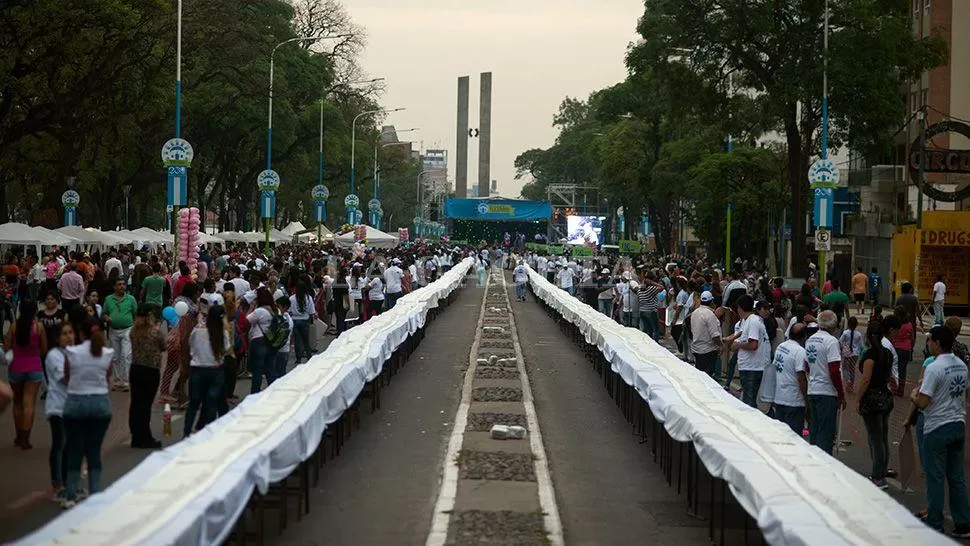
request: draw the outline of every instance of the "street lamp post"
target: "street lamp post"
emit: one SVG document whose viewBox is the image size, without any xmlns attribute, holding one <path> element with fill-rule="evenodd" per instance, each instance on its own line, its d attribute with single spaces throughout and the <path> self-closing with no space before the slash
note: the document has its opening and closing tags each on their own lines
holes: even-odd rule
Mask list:
<svg viewBox="0 0 970 546">
<path fill-rule="evenodd" d="M 270 230 L 271 220 L 275 212 L 275 192 L 279 188 L 280 180 L 279 175 L 272 170 L 272 138 L 273 116 L 273 98 L 275 67 L 275 54 L 280 47 L 293 42 L 314 42 L 329 39 L 340 39 L 349 37 L 350 35 L 345 34 L 334 36 L 300 36 L 284 40 L 278 44 L 271 50 L 269 80 L 266 170 L 259 174 L 257 178 L 257 183 L 261 190 L 260 201 L 260 210 L 264 221 L 265 239 L 265 252 L 268 256 L 270 249 Z"/>
<path fill-rule="evenodd" d="M 318 187 L 323 187 L 324 183 L 324 156 L 323 152 L 324 142 L 324 106 L 326 97 L 329 92 L 339 87 L 359 84 L 374 83 L 385 80 L 383 78 L 377 78 L 369 80 L 362 80 L 350 82 L 339 83 L 324 91 L 323 95 L 320 100 L 319 138 L 319 154 L 318 177 Z M 324 219 L 318 223 L 325 223 L 325 202 L 324 205 Z M 318 239 L 320 229 L 318 225 Z M 327 194 L 329 197 L 329 190 Z"/>
<path fill-rule="evenodd" d="M 359 200 L 355 193 L 355 158 L 356 136 L 356 123 L 361 117 L 377 113 L 387 113 L 403 111 L 403 107 L 390 110 L 378 109 L 363 112 L 354 117 L 352 124 L 352 145 L 350 182 L 349 193 L 345 200 L 345 204 L 347 208 L 347 224 L 354 224 L 356 210 Z"/>
<path fill-rule="evenodd" d="M 125 199 L 125 208 L 124 225 L 126 230 L 130 229 L 129 222 L 129 200 L 131 189 L 131 185 L 123 185 L 123 191 Z"/>
<path fill-rule="evenodd" d="M 380 139 L 384 136 L 390 134 L 396 134 L 414 132 L 419 130 L 418 127 L 399 131 L 395 130 L 382 132 L 375 143 L 374 156 L 373 187 L 373 194 L 372 201 L 377 201 L 376 206 L 372 208 L 369 205 L 370 213 L 370 224 L 379 229 L 381 205 L 380 200 L 380 170 L 378 158 L 378 149 L 393 146 L 411 144 L 410 142 L 394 142 L 381 144 Z"/>
</svg>

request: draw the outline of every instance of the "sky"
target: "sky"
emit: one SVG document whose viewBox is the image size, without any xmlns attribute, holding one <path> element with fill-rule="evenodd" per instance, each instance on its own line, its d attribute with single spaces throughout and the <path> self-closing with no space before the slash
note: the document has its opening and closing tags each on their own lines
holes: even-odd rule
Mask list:
<svg viewBox="0 0 970 546">
<path fill-rule="evenodd" d="M 499 195 L 516 198 L 526 180 L 514 180 L 514 157 L 532 148 L 551 146 L 558 132 L 552 126 L 552 117 L 565 96 L 585 98 L 592 92 L 625 79 L 626 71 L 623 60 L 628 45 L 637 39 L 635 27 L 644 5 L 638 0 L 414 0 L 345 0 L 345 6 L 356 23 L 366 29 L 367 43 L 360 65 L 373 77 L 386 77 L 386 92 L 380 101 L 387 109 L 405 107 L 406 111 L 390 114 L 385 123 L 403 128 L 420 127 L 417 136 L 401 135 L 402 140 L 420 140 L 425 148 L 446 148 L 449 154 L 449 179 L 454 180 L 457 113 L 457 77 L 470 76 L 470 128 L 479 127 L 479 73 L 492 71 L 492 125 L 491 178 L 498 181 Z M 469 187 L 478 180 L 478 139 L 469 139 Z"/>
</svg>

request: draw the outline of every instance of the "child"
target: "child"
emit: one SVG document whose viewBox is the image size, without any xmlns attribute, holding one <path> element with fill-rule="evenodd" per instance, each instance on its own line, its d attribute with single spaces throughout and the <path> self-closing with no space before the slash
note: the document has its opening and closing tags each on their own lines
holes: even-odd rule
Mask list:
<svg viewBox="0 0 970 546">
<path fill-rule="evenodd" d="M 94 316 L 100 321 L 102 314 L 102 307 L 99 303 L 99 293 L 91 289 L 86 296 L 86 303 L 94 310 L 95 314 Z"/>
<path fill-rule="evenodd" d="M 858 360 L 862 349 L 863 341 L 862 333 L 858 329 L 858 318 L 852 315 L 848 320 L 848 328 L 844 331 L 840 337 L 840 341 L 842 358 L 842 367 L 843 377 L 846 383 L 847 392 L 854 393 L 854 388 L 855 370 L 858 364 Z"/>
<path fill-rule="evenodd" d="M 290 300 L 285 297 L 281 297 L 276 300 L 276 304 L 279 311 L 288 325 L 289 336 L 285 344 L 279 350 L 276 356 L 276 379 L 282 377 L 287 371 L 287 367 L 292 339 L 292 335 L 294 323 L 289 312 L 290 304 Z"/>
</svg>

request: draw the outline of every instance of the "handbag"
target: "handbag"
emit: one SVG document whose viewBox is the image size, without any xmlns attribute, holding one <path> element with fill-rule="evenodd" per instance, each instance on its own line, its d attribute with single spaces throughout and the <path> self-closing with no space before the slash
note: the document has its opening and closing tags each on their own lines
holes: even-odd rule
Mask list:
<svg viewBox="0 0 970 546">
<path fill-rule="evenodd" d="M 894 405 L 892 392 L 887 388 L 869 387 L 861 398 L 859 404 L 859 413 L 863 415 L 868 415 L 892 412 Z"/>
</svg>

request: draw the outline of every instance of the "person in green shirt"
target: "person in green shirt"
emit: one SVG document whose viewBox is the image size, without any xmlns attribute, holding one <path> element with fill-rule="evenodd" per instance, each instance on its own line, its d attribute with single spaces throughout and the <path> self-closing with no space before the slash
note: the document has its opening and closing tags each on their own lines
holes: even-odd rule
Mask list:
<svg viewBox="0 0 970 546">
<path fill-rule="evenodd" d="M 104 301 L 102 319 L 108 327 L 108 339 L 115 353 L 114 364 L 114 387 L 118 390 L 129 391 L 129 373 L 132 355 L 130 332 L 137 310 L 137 304 L 135 298 L 126 292 L 127 288 L 125 279 L 117 279 L 114 285 L 114 293 L 108 296 Z"/>
<path fill-rule="evenodd" d="M 823 301 L 829 310 L 834 311 L 840 324 L 841 324 L 846 310 L 849 303 L 848 295 L 841 290 L 839 280 L 832 278 L 831 283 L 832 291 L 827 294 L 823 297 Z"/>
<path fill-rule="evenodd" d="M 141 299 L 144 303 L 148 303 L 156 305 L 160 308 L 164 307 L 164 289 L 166 282 L 165 278 L 160 275 L 161 267 L 160 263 L 152 263 L 152 274 L 141 281 Z"/>
</svg>

